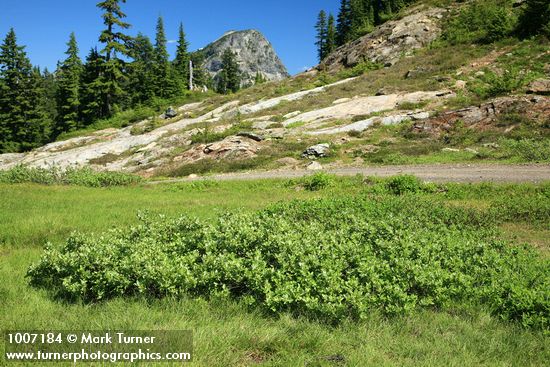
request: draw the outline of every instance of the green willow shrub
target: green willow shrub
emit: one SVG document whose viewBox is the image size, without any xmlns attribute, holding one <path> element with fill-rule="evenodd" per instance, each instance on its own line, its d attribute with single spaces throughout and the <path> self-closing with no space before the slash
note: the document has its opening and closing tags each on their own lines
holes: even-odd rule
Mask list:
<svg viewBox="0 0 550 367">
<path fill-rule="evenodd" d="M 299 186 L 302 186 L 305 190 L 310 191 L 319 191 L 329 187 L 333 185 L 335 181 L 336 176 L 323 172 L 319 172 L 309 176 L 307 176 L 300 179 L 296 180 Z"/>
<path fill-rule="evenodd" d="M 423 187 L 423 183 L 416 177 L 412 175 L 401 175 L 390 179 L 387 183 L 387 188 L 389 192 L 395 195 L 402 195 L 408 193 L 416 193 L 421 191 Z"/>
<path fill-rule="evenodd" d="M 46 185 L 51 185 L 59 182 L 62 178 L 62 172 L 58 169 L 31 168 L 23 165 L 19 165 L 7 170 L 0 170 L 0 183 L 10 183 L 14 184 L 23 183 L 34 183 Z"/>
<path fill-rule="evenodd" d="M 138 176 L 130 174 L 118 172 L 96 172 L 89 168 L 71 168 L 64 170 L 57 168 L 36 168 L 20 165 L 7 170 L 0 172 L 0 183 L 16 184 L 21 183 L 34 183 L 46 185 L 74 185 L 92 187 L 100 187 L 125 186 L 139 183 L 142 179 Z"/>
<path fill-rule="evenodd" d="M 49 289 L 54 295 L 70 300 L 98 301 L 123 296 L 163 297 L 170 296 L 231 297 L 272 312 L 290 312 L 336 321 L 346 318 L 364 318 L 375 309 L 390 315 L 408 314 L 419 308 L 446 308 L 458 304 L 483 304 L 502 319 L 517 321 L 528 327 L 549 329 L 550 264 L 532 251 L 511 246 L 494 238 L 494 218 L 472 209 L 448 208 L 438 202 L 416 195 L 341 198 L 283 203 L 252 214 L 227 214 L 210 224 L 184 216 L 173 220 L 143 217 L 140 225 L 130 229 L 113 230 L 98 236 L 73 234 L 60 250 L 49 246 L 39 262 L 29 267 L 28 276 L 32 285 Z"/>
</svg>

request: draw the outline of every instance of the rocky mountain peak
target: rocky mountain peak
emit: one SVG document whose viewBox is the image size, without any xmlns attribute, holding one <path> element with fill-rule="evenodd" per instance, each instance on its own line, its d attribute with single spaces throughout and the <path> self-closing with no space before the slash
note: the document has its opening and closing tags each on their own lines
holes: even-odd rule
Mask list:
<svg viewBox="0 0 550 367">
<path fill-rule="evenodd" d="M 221 61 L 223 52 L 229 48 L 236 54 L 237 61 L 243 74 L 243 84 L 252 84 L 258 72 L 262 74 L 265 79 L 273 81 L 281 80 L 290 76 L 286 68 L 276 53 L 272 45 L 265 37 L 262 33 L 256 30 L 247 30 L 237 31 L 233 30 L 225 33 L 222 37 L 200 50 L 205 59 L 204 66 L 207 71 L 215 78 L 217 74 L 221 71 L 222 63 Z"/>
</svg>

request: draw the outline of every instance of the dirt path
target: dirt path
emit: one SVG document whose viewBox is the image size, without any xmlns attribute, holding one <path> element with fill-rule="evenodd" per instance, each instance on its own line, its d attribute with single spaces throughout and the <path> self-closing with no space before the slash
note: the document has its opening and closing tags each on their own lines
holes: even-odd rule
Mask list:
<svg viewBox="0 0 550 367">
<path fill-rule="evenodd" d="M 355 167 L 328 169 L 322 171 L 340 176 L 351 176 L 359 174 L 366 176 L 386 177 L 405 174 L 412 174 L 425 181 L 434 182 L 459 182 L 463 183 L 476 182 L 503 182 L 516 183 L 529 182 L 536 183 L 544 181 L 550 181 L 550 164 L 537 164 L 515 165 L 493 164 L 441 164 L 435 165 L 391 166 Z M 311 171 L 301 169 L 299 170 L 259 171 L 210 175 L 203 177 L 174 179 L 161 181 L 152 181 L 148 184 L 156 184 L 170 182 L 182 182 L 208 179 L 213 180 L 243 180 L 285 178 L 296 178 L 316 173 Z"/>
</svg>

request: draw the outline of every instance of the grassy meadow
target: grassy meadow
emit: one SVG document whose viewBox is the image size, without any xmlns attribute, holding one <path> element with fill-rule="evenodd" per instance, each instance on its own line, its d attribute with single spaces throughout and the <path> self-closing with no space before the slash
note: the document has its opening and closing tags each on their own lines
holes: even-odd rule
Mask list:
<svg viewBox="0 0 550 367">
<path fill-rule="evenodd" d="M 118 297 L 97 303 L 57 300 L 46 290 L 30 287 L 25 276 L 30 265 L 39 261 L 46 241 L 59 247 L 72 231 L 101 233 L 111 228 L 122 228 L 136 225 L 139 210 L 171 217 L 184 214 L 209 222 L 226 212 L 254 212 L 280 201 L 372 195 L 382 201 L 392 195 L 401 194 L 419 202 L 434 200 L 442 206 L 474 209 L 487 216 L 494 216 L 497 236 L 513 246 L 526 243 L 535 248 L 541 259 L 548 259 L 550 244 L 549 209 L 550 203 L 549 186 L 474 184 L 425 185 L 421 189 L 390 193 L 379 191 L 387 182 L 360 177 L 338 178 L 320 175 L 310 179 L 237 182 L 202 182 L 103 188 L 25 184 L 0 184 L 0 287 L 0 329 L 86 330 L 117 329 L 135 330 L 160 329 L 194 329 L 194 366 L 454 366 L 543 366 L 550 358 L 550 342 L 548 330 L 524 328 L 520 323 L 501 320 L 480 304 L 458 304 L 444 308 L 421 308 L 407 315 L 389 316 L 375 310 L 360 320 L 346 318 L 336 323 L 288 312 L 273 314 L 257 307 L 250 307 L 240 300 L 189 296 L 164 298 Z"/>
</svg>

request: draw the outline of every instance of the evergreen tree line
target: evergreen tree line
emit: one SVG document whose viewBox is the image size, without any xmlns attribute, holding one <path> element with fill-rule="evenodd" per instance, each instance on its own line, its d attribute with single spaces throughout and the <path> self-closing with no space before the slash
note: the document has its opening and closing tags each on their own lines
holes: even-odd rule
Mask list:
<svg viewBox="0 0 550 367">
<path fill-rule="evenodd" d="M 372 31 L 374 27 L 385 22 L 404 7 L 414 3 L 419 0 L 340 0 L 340 7 L 336 20 L 332 14 L 327 14 L 323 9 L 319 13 L 315 27 L 316 31 L 316 44 L 320 62 L 339 46 L 356 39 Z M 539 34 L 550 36 L 550 0 L 526 0 L 525 10 L 520 17 L 518 33 L 524 36 L 531 36 Z M 464 0 L 457 0 L 458 3 Z"/>
<path fill-rule="evenodd" d="M 98 120 L 111 117 L 116 113 L 130 108 L 158 105 L 159 101 L 184 95 L 190 89 L 190 61 L 194 62 L 192 84 L 199 87 L 209 85 L 211 77 L 200 67 L 203 62 L 201 53 L 190 53 L 183 26 L 179 26 L 179 37 L 175 59 L 170 61 L 167 49 L 167 41 L 162 16 L 158 19 L 154 43 L 145 35 L 140 33 L 134 38 L 124 33 L 130 26 L 120 6 L 126 0 L 105 0 L 96 5 L 103 10 L 102 19 L 105 26 L 99 37 L 102 49 L 92 48 L 83 62 L 80 58 L 76 35 L 71 33 L 67 45 L 66 58 L 58 63 L 56 71 L 52 73 L 32 66 L 23 46 L 18 45 L 15 31 L 11 28 L 0 47 L 0 153 L 26 151 L 51 141 L 61 134 L 85 127 Z M 239 70 L 232 53 L 223 59 L 230 64 L 223 77 L 223 92 L 235 91 L 240 87 Z"/>
</svg>

